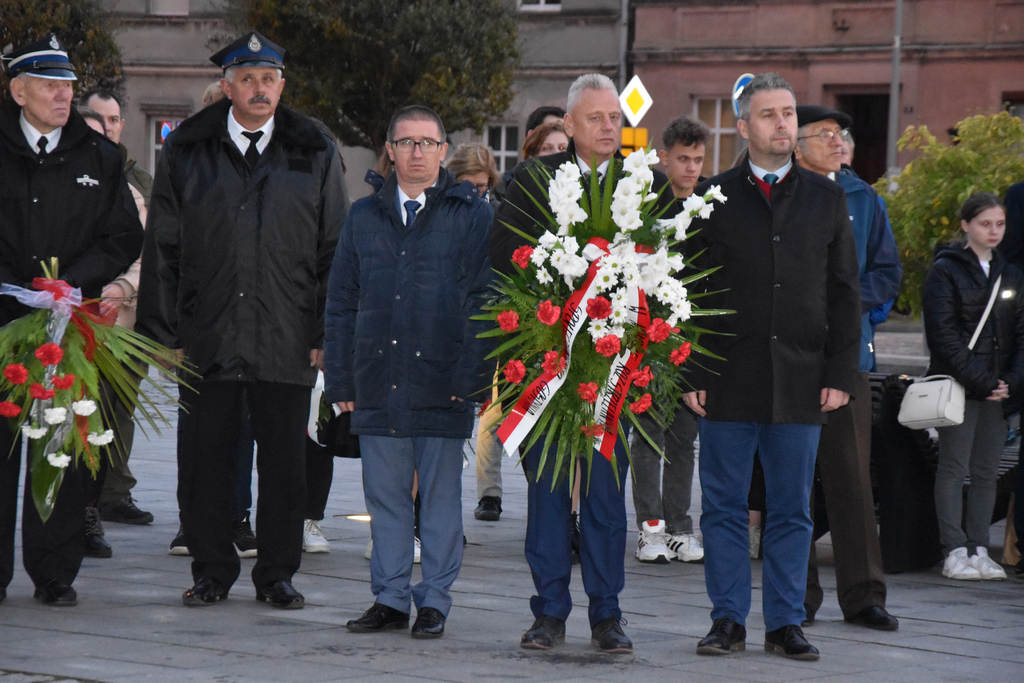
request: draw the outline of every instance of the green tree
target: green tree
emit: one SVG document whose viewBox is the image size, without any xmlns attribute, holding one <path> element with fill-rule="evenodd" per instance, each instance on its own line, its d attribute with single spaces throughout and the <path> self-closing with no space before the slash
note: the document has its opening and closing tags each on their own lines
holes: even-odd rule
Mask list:
<svg viewBox="0 0 1024 683">
<path fill-rule="evenodd" d="M 387 123 L 395 110 L 408 103 L 423 103 L 439 112 L 448 130 L 477 129 L 507 108 L 512 96 L 511 83 L 517 62 L 516 44 L 517 24 L 513 3 L 498 0 L 227 0 L 229 20 L 239 32 L 249 28 L 258 29 L 287 50 L 285 98 L 296 108 L 325 122 L 346 144 L 370 147 L 380 152 L 385 141 Z"/>
<path fill-rule="evenodd" d="M 898 142 L 899 150 L 916 150 L 920 156 L 905 166 L 900 174 L 891 180 L 883 177 L 874 186 L 885 200 L 904 269 L 902 288 L 897 306 L 919 317 L 921 310 L 921 291 L 924 278 L 932 262 L 935 245 L 952 241 L 962 234 L 957 216 L 961 205 L 972 193 L 991 192 L 1002 197 L 1009 186 L 1024 179 L 1024 122 L 1006 112 L 993 115 L 975 115 L 962 120 L 956 127 L 956 136 L 951 143 L 939 142 L 925 126 L 908 128 Z"/>
<path fill-rule="evenodd" d="M 101 6 L 98 0 L 0 0 L 0 45 L 6 53 L 8 47 L 14 49 L 41 39 L 54 32 L 67 51 L 79 79 L 76 85 L 78 92 L 101 87 L 121 94 L 124 79 L 120 51 L 113 37 L 109 15 Z M 6 68 L 0 77 L 0 99 L 9 96 Z"/>
</svg>

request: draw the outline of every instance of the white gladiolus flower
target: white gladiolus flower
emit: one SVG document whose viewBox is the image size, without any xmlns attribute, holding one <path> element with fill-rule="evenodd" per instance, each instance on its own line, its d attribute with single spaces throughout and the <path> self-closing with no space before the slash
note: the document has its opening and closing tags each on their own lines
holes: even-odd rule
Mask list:
<svg viewBox="0 0 1024 683">
<path fill-rule="evenodd" d="M 77 415 L 87 417 L 96 411 L 97 407 L 96 402 L 86 399 L 84 400 L 76 401 L 71 404 L 72 411 Z"/>
<path fill-rule="evenodd" d="M 558 237 L 550 232 L 546 231 L 538 238 L 538 248 L 542 248 L 545 250 L 550 251 L 558 242 Z"/>
<path fill-rule="evenodd" d="M 51 466 L 60 469 L 66 468 L 70 463 L 71 459 L 69 455 L 61 453 L 55 454 L 51 453 L 47 455 L 47 460 Z"/>
<path fill-rule="evenodd" d="M 703 197 L 695 195 L 691 195 L 685 199 L 683 203 L 683 212 L 690 216 L 696 216 L 705 204 Z"/>
<path fill-rule="evenodd" d="M 692 217 L 688 211 L 685 210 L 678 213 L 672 220 L 673 227 L 675 232 L 674 235 L 675 239 L 680 241 L 685 240 L 687 231 L 692 223 Z"/>
<path fill-rule="evenodd" d="M 91 444 L 98 446 L 103 446 L 112 442 L 114 437 L 113 431 L 109 429 L 101 433 L 89 433 L 87 436 L 87 441 Z"/>
<path fill-rule="evenodd" d="M 551 275 L 546 268 L 542 267 L 537 267 L 537 281 L 541 284 L 547 284 L 553 281 L 553 279 Z"/>
<path fill-rule="evenodd" d="M 706 203 L 699 211 L 699 217 L 705 220 L 709 218 L 714 208 L 714 205 L 710 203 Z"/>
<path fill-rule="evenodd" d="M 50 425 L 57 425 L 63 423 L 67 416 L 67 409 L 62 407 L 55 408 L 44 409 L 44 421 Z"/>
<path fill-rule="evenodd" d="M 706 201 L 710 201 L 713 199 L 723 203 L 727 202 L 727 197 L 722 193 L 720 185 L 712 185 L 705 194 L 704 197 Z"/>
<path fill-rule="evenodd" d="M 49 429 L 48 427 L 31 426 L 25 423 L 22 427 L 22 432 L 27 438 L 35 440 L 42 438 L 48 433 Z"/>
<path fill-rule="evenodd" d="M 549 253 L 546 249 L 539 247 L 535 248 L 530 257 L 530 260 L 532 264 L 539 268 L 543 266 L 547 258 Z"/>
</svg>

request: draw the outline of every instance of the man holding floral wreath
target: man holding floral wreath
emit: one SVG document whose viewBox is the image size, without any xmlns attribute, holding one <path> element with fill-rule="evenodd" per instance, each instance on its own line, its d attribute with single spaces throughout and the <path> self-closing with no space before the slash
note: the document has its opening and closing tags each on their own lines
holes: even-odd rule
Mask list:
<svg viewBox="0 0 1024 683">
<path fill-rule="evenodd" d="M 88 127 L 72 106 L 74 69 L 56 36 L 50 36 L 13 52 L 6 58 L 12 99 L 0 109 L 0 180 L 5 202 L 0 217 L 0 283 L 29 287 L 34 277 L 44 277 L 39 261 L 57 258 L 60 278 L 80 290 L 84 298 L 98 297 L 103 287 L 136 260 L 142 245 L 142 227 L 125 178 L 123 161 L 117 147 Z M 49 605 L 72 606 L 78 601 L 72 585 L 82 562 L 86 470 L 83 462 L 67 467 L 51 517 L 44 523 L 32 501 L 30 472 L 26 472 L 22 524 L 24 565 L 35 586 L 35 598 Z M 13 571 L 17 494 L 20 464 L 20 438 L 12 433 L 8 419 L 0 419 L 0 601 L 4 600 Z M 31 311 L 7 295 L 0 297 L 0 327 Z M 4 380 L 13 384 L 25 381 L 11 373 Z"/>
<path fill-rule="evenodd" d="M 579 76 L 569 88 L 565 129 L 571 139 L 567 151 L 531 160 L 515 168 L 506 199 L 497 213 L 491 241 L 491 259 L 496 269 L 507 273 L 513 270 L 512 254 L 527 241 L 514 230 L 540 237 L 546 230 L 546 219 L 532 199 L 548 197 L 541 168 L 551 175 L 565 162 L 575 161 L 587 187 L 592 168 L 599 174 L 601 187 L 620 179 L 604 177 L 612 159 L 620 159 L 622 115 L 615 84 L 605 75 L 592 73 Z M 622 630 L 618 596 L 624 584 L 624 554 L 627 530 L 623 487 L 628 470 L 628 459 L 621 442 L 616 442 L 614 460 L 617 473 L 605 457 L 595 456 L 591 468 L 583 467 L 580 507 L 582 531 L 580 562 L 585 589 L 590 599 L 589 616 L 594 646 L 606 653 L 632 653 L 632 643 Z M 545 650 L 564 642 L 566 619 L 571 609 L 570 485 L 568 475 L 549 466 L 538 475 L 544 448 L 542 439 L 523 456 L 523 466 L 528 479 L 528 515 L 525 551 L 537 592 L 530 600 L 535 621 L 520 639 L 522 648 Z M 665 176 L 655 171 L 652 186 L 655 193 L 667 183 Z M 671 192 L 664 192 L 659 201 L 672 202 Z"/>
</svg>

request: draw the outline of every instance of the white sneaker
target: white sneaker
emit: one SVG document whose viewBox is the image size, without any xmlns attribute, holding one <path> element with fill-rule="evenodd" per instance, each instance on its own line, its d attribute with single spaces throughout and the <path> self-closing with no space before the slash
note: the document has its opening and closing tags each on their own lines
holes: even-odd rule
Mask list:
<svg viewBox="0 0 1024 683">
<path fill-rule="evenodd" d="M 758 559 L 760 555 L 761 537 L 761 529 L 760 525 L 748 525 L 748 533 L 749 555 L 751 559 Z"/>
<path fill-rule="evenodd" d="M 950 552 L 945 559 L 942 571 L 943 576 L 953 579 L 962 580 L 978 580 L 982 578 L 980 573 L 973 565 L 965 547 L 959 547 Z"/>
<path fill-rule="evenodd" d="M 311 553 L 327 553 L 330 549 L 329 543 L 323 534 L 317 520 L 308 519 L 304 521 L 303 534 L 303 543 L 302 548 L 304 552 Z"/>
<path fill-rule="evenodd" d="M 421 542 L 419 538 L 414 536 L 414 552 L 413 563 L 418 565 L 421 561 Z M 370 561 L 373 547 L 373 541 L 371 537 L 364 553 L 364 558 Z"/>
<path fill-rule="evenodd" d="M 695 534 L 677 534 L 671 536 L 667 543 L 667 547 L 674 555 L 674 559 L 684 562 L 698 562 L 704 559 L 704 551 L 701 540 Z"/>
<path fill-rule="evenodd" d="M 1003 568 L 997 563 L 991 559 L 986 548 L 978 546 L 976 550 L 976 555 L 970 557 L 970 563 L 979 574 L 981 579 L 986 580 L 1005 580 L 1007 577 Z"/>
<path fill-rule="evenodd" d="M 663 520 L 646 520 L 642 525 L 635 554 L 636 558 L 642 562 L 663 564 L 670 562 L 671 554 L 666 544 L 668 537 L 665 531 L 665 524 Z"/>
</svg>

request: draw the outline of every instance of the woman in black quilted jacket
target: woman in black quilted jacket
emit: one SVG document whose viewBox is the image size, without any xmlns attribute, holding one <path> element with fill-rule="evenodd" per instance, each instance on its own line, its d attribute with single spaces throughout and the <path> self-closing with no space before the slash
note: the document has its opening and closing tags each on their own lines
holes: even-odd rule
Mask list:
<svg viewBox="0 0 1024 683">
<path fill-rule="evenodd" d="M 942 575 L 961 580 L 1006 579 L 1005 571 L 987 555 L 988 535 L 996 493 L 997 466 L 1006 435 L 1003 401 L 1024 391 L 1024 298 L 1021 294 L 1024 278 L 1021 271 L 1001 257 L 996 248 L 1005 234 L 1005 212 L 996 195 L 980 192 L 968 198 L 959 212 L 965 239 L 939 248 L 924 285 L 923 304 L 926 337 L 931 357 L 929 374 L 949 374 L 964 386 L 966 394 L 965 420 L 959 426 L 939 428 L 939 458 L 935 483 L 935 501 L 941 541 L 946 556 Z M 998 280 L 999 288 L 991 311 L 972 350 L 968 346 Z M 967 498 L 966 520 L 962 526 L 963 482 L 969 473 L 971 482 Z"/>
</svg>

